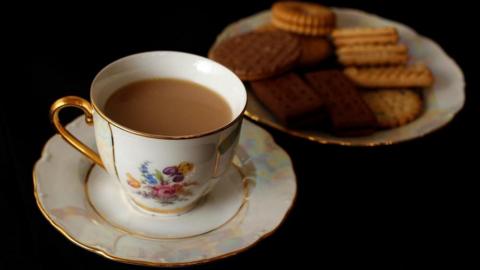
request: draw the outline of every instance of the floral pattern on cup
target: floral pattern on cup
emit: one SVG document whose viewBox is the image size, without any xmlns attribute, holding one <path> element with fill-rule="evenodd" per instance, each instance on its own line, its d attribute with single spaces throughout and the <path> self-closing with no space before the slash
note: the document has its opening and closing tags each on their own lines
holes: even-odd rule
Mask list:
<svg viewBox="0 0 480 270">
<path fill-rule="evenodd" d="M 187 199 L 187 197 L 192 195 L 189 187 L 196 185 L 197 181 L 191 181 L 190 176 L 194 170 L 194 166 L 192 163 L 184 161 L 177 165 L 165 167 L 162 171 L 155 169 L 152 172 L 150 168 L 151 161 L 146 161 L 141 164 L 139 168 L 141 175 L 140 181 L 127 172 L 127 182 L 129 186 L 135 189 L 139 189 L 135 193 L 145 198 L 150 198 L 155 200 L 164 205 L 171 205 L 178 201 L 183 201 Z"/>
</svg>

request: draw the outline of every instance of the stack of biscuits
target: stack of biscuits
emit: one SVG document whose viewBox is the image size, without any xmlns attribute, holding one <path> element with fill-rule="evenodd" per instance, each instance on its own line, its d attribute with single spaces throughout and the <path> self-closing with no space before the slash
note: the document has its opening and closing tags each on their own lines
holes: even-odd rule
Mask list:
<svg viewBox="0 0 480 270">
<path fill-rule="evenodd" d="M 409 59 L 407 46 L 398 43 L 400 38 L 395 27 L 371 28 L 336 28 L 336 16 L 332 10 L 322 5 L 302 2 L 277 2 L 272 7 L 272 17 L 270 22 L 257 28 L 253 31 L 224 40 L 210 50 L 209 57 L 228 67 L 242 79 L 250 83 L 250 88 L 258 99 L 277 119 L 290 128 L 327 129 L 336 135 L 347 136 L 359 136 L 371 134 L 380 128 L 392 128 L 408 123 L 419 116 L 423 108 L 421 96 L 413 88 L 422 88 L 432 86 L 433 78 L 429 68 L 422 64 L 407 65 Z M 330 57 L 335 50 L 336 57 Z"/>
<path fill-rule="evenodd" d="M 396 29 L 392 27 L 386 27 L 382 28 L 347 28 L 334 30 L 332 34 L 333 43 L 335 44 L 338 61 L 345 66 L 363 66 L 376 65 L 405 64 L 408 60 L 408 48 L 402 44 L 397 44 L 399 38 Z"/>
<path fill-rule="evenodd" d="M 429 87 L 433 84 L 433 77 L 427 66 L 420 63 L 408 64 L 409 58 L 407 46 L 398 42 L 400 38 L 396 28 L 392 27 L 373 28 L 363 27 L 355 28 L 340 28 L 333 31 L 331 36 L 334 44 L 338 62 L 346 67 L 343 72 L 359 87 L 364 88 L 361 95 L 376 115 L 380 127 L 389 128 L 405 124 L 416 118 L 422 112 L 422 99 L 415 89 Z"/>
</svg>

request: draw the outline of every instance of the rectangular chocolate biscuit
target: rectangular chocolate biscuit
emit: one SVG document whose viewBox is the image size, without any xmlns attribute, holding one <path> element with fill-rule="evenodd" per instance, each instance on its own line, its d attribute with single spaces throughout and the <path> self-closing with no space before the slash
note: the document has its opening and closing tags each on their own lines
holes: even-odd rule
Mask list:
<svg viewBox="0 0 480 270">
<path fill-rule="evenodd" d="M 366 135 L 372 133 L 377 124 L 375 116 L 368 106 L 364 101 L 355 86 L 341 71 L 335 70 L 323 70 L 305 74 L 305 77 L 308 82 L 324 102 L 331 121 L 332 126 L 335 132 L 340 135 L 345 134 L 359 134 Z"/>
<path fill-rule="evenodd" d="M 324 112 L 324 102 L 306 82 L 298 75 L 294 73 L 289 73 L 281 76 L 257 81 L 251 82 L 252 89 L 255 95 L 268 110 L 279 120 L 289 127 L 305 128 L 310 127 L 318 127 L 325 117 Z"/>
</svg>

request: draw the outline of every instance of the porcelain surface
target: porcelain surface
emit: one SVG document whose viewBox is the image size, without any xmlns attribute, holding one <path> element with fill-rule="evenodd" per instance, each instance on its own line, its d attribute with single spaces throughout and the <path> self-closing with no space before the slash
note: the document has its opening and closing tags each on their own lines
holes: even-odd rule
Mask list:
<svg viewBox="0 0 480 270">
<path fill-rule="evenodd" d="M 71 241 L 84 248 L 110 259 L 126 263 L 156 266 L 177 266 L 203 263 L 233 255 L 246 249 L 273 232 L 283 222 L 292 206 L 296 195 L 296 179 L 289 156 L 276 144 L 268 133 L 248 120 L 244 120 L 240 136 L 239 144 L 235 150 L 234 167 L 231 167 L 207 197 L 192 210 L 177 217 L 158 215 L 135 208 L 119 191 L 118 182 L 97 167 L 92 168 L 92 163 L 69 145 L 58 135 L 53 136 L 47 143 L 39 160 L 36 164 L 33 172 L 34 184 L 34 193 L 40 210 L 52 225 Z M 94 132 L 80 117 L 66 127 L 70 131 L 91 147 L 95 147 Z"/>
</svg>

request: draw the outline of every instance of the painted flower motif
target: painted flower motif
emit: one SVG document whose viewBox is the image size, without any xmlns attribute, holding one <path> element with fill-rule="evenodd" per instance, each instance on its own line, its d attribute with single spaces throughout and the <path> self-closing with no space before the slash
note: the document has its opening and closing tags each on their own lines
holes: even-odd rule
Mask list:
<svg viewBox="0 0 480 270">
<path fill-rule="evenodd" d="M 156 200 L 162 204 L 172 204 L 178 201 L 186 200 L 188 196 L 193 194 L 191 190 L 189 190 L 191 186 L 198 185 L 196 181 L 189 180 L 187 176 L 194 170 L 194 166 L 192 163 L 184 161 L 175 166 L 169 166 L 163 169 L 162 171 L 155 169 L 151 173 L 150 166 L 151 162 L 145 161 L 140 165 L 139 170 L 141 174 L 141 181 L 138 180 L 129 173 L 127 173 L 127 182 L 129 186 L 139 190 L 135 192 L 145 198 L 151 198 Z"/>
<path fill-rule="evenodd" d="M 181 174 L 185 175 L 192 171 L 194 167 L 192 163 L 186 162 L 181 162 L 178 166 L 178 170 Z"/>
<path fill-rule="evenodd" d="M 154 197 L 158 197 L 162 199 L 168 199 L 172 198 L 176 196 L 176 189 L 174 186 L 166 185 L 159 185 L 152 187 L 152 194 Z"/>
<path fill-rule="evenodd" d="M 167 175 L 172 176 L 178 173 L 178 170 L 176 166 L 172 166 L 164 168 L 162 172 Z"/>
<path fill-rule="evenodd" d="M 180 184 L 174 184 L 173 187 L 174 187 L 176 192 L 179 193 L 183 191 L 184 190 L 184 186 Z"/>
<path fill-rule="evenodd" d="M 141 185 L 140 181 L 139 181 L 133 177 L 130 173 L 127 173 L 127 180 L 128 178 L 127 182 L 130 186 L 137 189 L 138 187 L 139 189 Z"/>
<path fill-rule="evenodd" d="M 140 170 L 142 174 L 142 175 L 148 183 L 149 184 L 154 185 L 158 183 L 158 181 L 154 175 L 150 173 L 148 169 L 148 165 L 151 163 L 147 161 L 148 162 L 144 162 L 140 167 Z"/>
<path fill-rule="evenodd" d="M 184 176 L 181 174 L 177 174 L 173 176 L 172 181 L 175 182 L 180 182 L 184 180 Z"/>
</svg>

